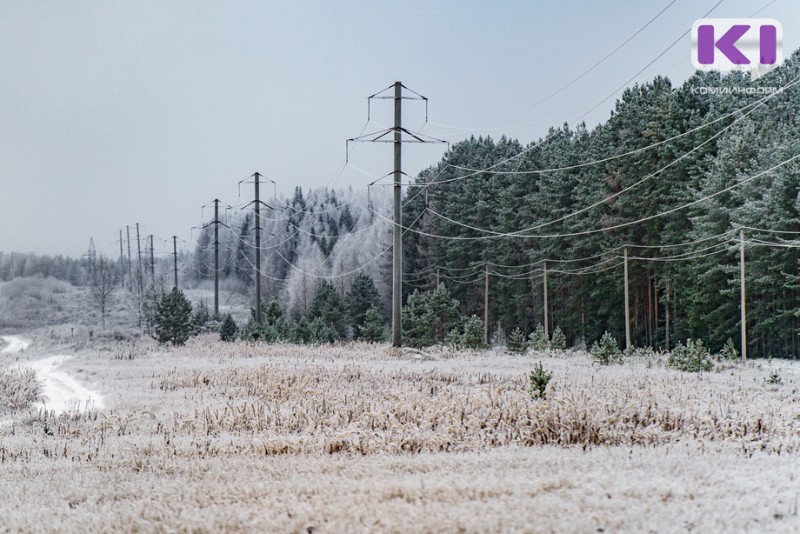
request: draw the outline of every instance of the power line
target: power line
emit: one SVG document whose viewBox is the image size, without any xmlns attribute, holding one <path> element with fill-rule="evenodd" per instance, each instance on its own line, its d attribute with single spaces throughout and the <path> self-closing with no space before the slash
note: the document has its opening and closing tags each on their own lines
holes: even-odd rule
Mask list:
<svg viewBox="0 0 800 534">
<path fill-rule="evenodd" d="M 668 210 L 632 221 L 618 224 L 603 228 L 555 234 L 523 234 L 524 230 L 506 233 L 498 233 L 490 235 L 473 237 L 465 236 L 444 236 L 418 230 L 411 229 L 412 232 L 432 238 L 465 241 L 476 241 L 501 238 L 515 238 L 538 239 L 572 237 L 582 236 L 619 229 L 635 225 L 671 214 L 706 201 L 737 188 L 777 169 L 795 161 L 800 155 L 798 154 L 773 166 L 714 193 Z M 464 225 L 427 207 L 427 211 L 447 221 L 457 225 Z M 375 211 L 378 216 L 383 216 Z"/>
<path fill-rule="evenodd" d="M 776 91 L 769 94 L 756 101 L 693 128 L 652 144 L 623 153 L 573 165 L 524 171 L 520 170 L 502 171 L 492 170 L 497 167 L 519 157 L 525 153 L 556 137 L 556 133 L 538 142 L 532 144 L 519 153 L 484 169 L 478 169 L 446 163 L 446 168 L 454 168 L 460 170 L 468 171 L 470 174 L 455 177 L 444 180 L 431 181 L 429 185 L 438 185 L 462 180 L 483 174 L 500 175 L 506 174 L 517 175 L 543 174 L 573 170 L 596 165 L 642 153 L 697 132 L 751 108 L 746 114 L 739 117 L 720 132 L 724 131 L 747 116 L 768 100 L 784 92 L 800 82 L 800 75 Z"/>
<path fill-rule="evenodd" d="M 588 111 L 576 118 L 573 122 L 577 122 L 596 109 L 601 105 L 614 96 L 620 91 L 626 88 L 630 82 L 634 80 L 663 56 L 683 39 L 687 35 L 691 32 L 691 27 L 683 33 L 665 49 L 646 65 L 635 74 L 628 79 L 623 84 L 594 106 Z M 700 18 L 705 18 L 715 10 L 724 0 L 718 0 L 716 4 Z"/>
<path fill-rule="evenodd" d="M 672 0 L 654 16 L 619 45 L 605 56 L 568 82 L 539 100 L 528 106 L 503 118 L 493 122 L 488 123 L 482 128 L 473 128 L 475 129 L 463 128 L 467 131 L 474 131 L 481 130 L 485 127 L 500 123 L 520 115 L 547 101 L 565 90 L 586 76 L 614 55 L 643 31 L 648 27 L 674 4 L 677 0 Z M 450 128 L 456 128 L 451 126 Z"/>
</svg>

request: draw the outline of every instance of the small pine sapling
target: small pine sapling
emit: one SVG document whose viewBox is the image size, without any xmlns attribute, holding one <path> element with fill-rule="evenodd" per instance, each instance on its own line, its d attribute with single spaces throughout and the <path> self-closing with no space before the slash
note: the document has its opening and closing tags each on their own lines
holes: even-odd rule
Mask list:
<svg viewBox="0 0 800 534">
<path fill-rule="evenodd" d="M 564 333 L 560 328 L 561 327 L 556 327 L 553 333 L 552 338 L 550 342 L 550 349 L 556 351 L 562 351 L 566 349 L 567 342 L 566 341 L 566 337 Z"/>
<path fill-rule="evenodd" d="M 224 319 L 220 328 L 220 339 L 225 342 L 231 342 L 235 340 L 238 332 L 238 328 L 236 323 L 230 313 L 229 313 L 224 316 Z"/>
<path fill-rule="evenodd" d="M 483 335 L 483 321 L 473 314 L 464 324 L 464 332 L 462 338 L 462 344 L 464 348 L 471 349 L 479 349 L 484 348 Z"/>
<path fill-rule="evenodd" d="M 545 332 L 543 325 L 539 324 L 533 332 L 529 336 L 528 341 L 528 345 L 531 350 L 536 352 L 540 352 L 548 350 L 550 346 L 550 343 Z"/>
<path fill-rule="evenodd" d="M 713 362 L 710 352 L 705 348 L 701 339 L 693 340 L 688 338 L 685 345 L 679 343 L 671 352 L 668 359 L 668 365 L 675 369 L 687 372 L 693 372 L 710 371 L 713 367 Z"/>
<path fill-rule="evenodd" d="M 739 353 L 734 344 L 731 338 L 729 337 L 723 347 L 719 354 L 719 359 L 722 360 L 729 360 L 727 361 L 736 360 L 739 358 Z"/>
<path fill-rule="evenodd" d="M 546 390 L 548 385 L 552 377 L 552 372 L 544 369 L 541 362 L 537 362 L 529 376 L 530 382 L 530 390 L 531 396 L 534 400 L 539 399 L 545 400 Z"/>
<path fill-rule="evenodd" d="M 176 345 L 183 345 L 193 333 L 192 305 L 181 290 L 174 288 L 171 292 L 164 295 L 158 300 L 154 321 L 155 338 L 162 344 L 169 343 Z"/>
<path fill-rule="evenodd" d="M 521 329 L 517 327 L 509 334 L 506 346 L 508 352 L 520 354 L 526 352 L 527 346 L 525 336 Z"/>
<path fill-rule="evenodd" d="M 447 334 L 444 341 L 445 345 L 453 349 L 458 349 L 462 347 L 462 334 L 458 328 L 452 328 Z"/>
<path fill-rule="evenodd" d="M 606 331 L 599 342 L 594 343 L 590 351 L 594 361 L 602 365 L 608 365 L 615 362 L 620 362 L 622 359 L 622 353 L 619 348 L 616 339 L 610 333 Z"/>
<path fill-rule="evenodd" d="M 767 385 L 782 385 L 783 383 L 782 378 L 779 372 L 776 370 L 771 372 L 771 373 L 767 379 L 764 380 Z"/>
</svg>

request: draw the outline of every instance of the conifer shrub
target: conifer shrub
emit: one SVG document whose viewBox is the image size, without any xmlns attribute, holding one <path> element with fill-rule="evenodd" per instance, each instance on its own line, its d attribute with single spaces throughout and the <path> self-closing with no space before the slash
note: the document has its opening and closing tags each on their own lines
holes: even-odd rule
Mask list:
<svg viewBox="0 0 800 534">
<path fill-rule="evenodd" d="M 548 338 L 543 325 L 539 324 L 533 332 L 529 335 L 528 342 L 528 346 L 532 351 L 539 352 L 545 351 L 549 349 L 550 345 Z"/>
<path fill-rule="evenodd" d="M 529 376 L 530 384 L 530 392 L 531 396 L 534 400 L 538 399 L 545 400 L 546 389 L 552 377 L 552 372 L 544 369 L 541 362 L 537 362 Z"/>
<path fill-rule="evenodd" d="M 241 332 L 241 339 L 254 342 L 259 341 L 269 343 L 273 343 L 283 341 L 292 341 L 293 337 L 292 331 L 296 327 L 285 316 L 279 303 L 274 299 L 267 303 L 262 303 L 261 308 L 261 324 L 257 322 L 255 308 L 251 308 L 251 315 L 250 319 Z"/>
<path fill-rule="evenodd" d="M 345 297 L 345 305 L 348 316 L 348 322 L 355 339 L 362 337 L 363 328 L 368 320 L 367 315 L 370 309 L 375 308 L 376 310 L 380 307 L 381 301 L 379 293 L 372 279 L 367 275 L 363 273 L 358 273 L 355 277 L 351 286 Z M 382 319 L 378 314 L 381 323 L 380 328 L 382 337 L 383 326 Z M 371 328 L 376 328 L 378 324 L 373 324 Z M 376 318 L 373 314 L 372 318 L 374 322 Z M 377 337 L 371 341 L 378 341 Z"/>
<path fill-rule="evenodd" d="M 377 342 L 382 342 L 386 340 L 386 331 L 383 317 L 377 307 L 373 306 L 368 309 L 365 314 L 363 324 L 358 326 L 359 336 L 362 340 L 372 343 Z"/>
<path fill-rule="evenodd" d="M 231 342 L 235 340 L 238 332 L 238 327 L 230 312 L 224 316 L 222 324 L 220 328 L 220 339 L 225 342 Z"/>
<path fill-rule="evenodd" d="M 418 348 L 429 346 L 444 342 L 447 335 L 452 329 L 461 327 L 462 319 L 459 313 L 459 301 L 451 297 L 446 287 L 442 285 L 432 291 L 420 292 L 415 290 L 408 298 L 406 304 L 403 308 L 402 313 L 403 338 L 406 345 Z"/>
<path fill-rule="evenodd" d="M 343 299 L 331 282 L 323 280 L 317 288 L 308 313 L 306 318 L 312 323 L 319 320 L 317 324 L 321 324 L 328 327 L 335 332 L 335 339 L 342 339 L 346 337 L 346 322 L 347 316 L 345 304 Z M 330 332 L 326 330 L 323 336 L 323 327 L 316 327 L 315 334 L 327 338 Z"/>
<path fill-rule="evenodd" d="M 771 373 L 767 379 L 765 379 L 765 385 L 782 385 L 783 383 L 782 378 L 779 372 L 776 370 L 771 372 Z"/>
<path fill-rule="evenodd" d="M 670 353 L 668 360 L 668 366 L 681 371 L 692 372 L 710 371 L 713 367 L 713 360 L 709 351 L 705 348 L 701 339 L 693 340 L 688 338 L 685 344 L 679 343 Z"/>
<path fill-rule="evenodd" d="M 507 340 L 506 349 L 508 352 L 520 354 L 525 352 L 527 349 L 527 344 L 524 333 L 518 326 L 509 335 Z"/>
<path fill-rule="evenodd" d="M 609 364 L 622 361 L 622 353 L 619 348 L 616 340 L 607 330 L 603 335 L 599 342 L 595 342 L 592 346 L 590 351 L 594 361 L 602 365 L 609 365 Z"/>
<path fill-rule="evenodd" d="M 317 317 L 309 323 L 309 327 L 310 335 L 308 343 L 315 344 L 332 344 L 341 339 L 341 334 L 334 325 L 324 321 L 321 317 Z"/>
<path fill-rule="evenodd" d="M 485 347 L 483 340 L 483 321 L 475 315 L 473 315 L 464 322 L 463 334 L 461 338 L 461 343 L 464 348 L 471 349 L 480 349 Z"/>
<path fill-rule="evenodd" d="M 550 343 L 550 349 L 557 351 L 562 351 L 566 349 L 567 342 L 566 337 L 563 331 L 557 326 L 554 331 Z"/>
<path fill-rule="evenodd" d="M 462 333 L 459 328 L 452 328 L 445 337 L 444 344 L 450 348 L 457 349 L 462 347 Z"/>
<path fill-rule="evenodd" d="M 731 361 L 739 359 L 739 353 L 734 344 L 730 336 L 725 343 L 722 349 L 719 354 L 719 359 L 725 361 Z"/>
<path fill-rule="evenodd" d="M 301 317 L 293 326 L 290 331 L 289 340 L 291 343 L 300 344 L 308 344 L 312 342 L 313 334 L 309 321 L 307 321 L 305 317 Z"/>
</svg>

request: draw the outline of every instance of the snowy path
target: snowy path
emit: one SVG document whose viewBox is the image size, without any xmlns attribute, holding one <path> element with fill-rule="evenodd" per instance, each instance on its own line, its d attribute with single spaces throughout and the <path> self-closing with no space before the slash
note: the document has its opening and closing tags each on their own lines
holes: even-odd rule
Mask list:
<svg viewBox="0 0 800 534">
<path fill-rule="evenodd" d="M 35 371 L 42 384 L 43 401 L 35 405 L 54 411 L 58 414 L 73 410 L 84 410 L 89 408 L 104 409 L 103 399 L 99 394 L 84 387 L 65 372 L 57 368 L 70 357 L 57 355 L 34 361 L 15 363 L 11 368 L 31 367 Z M 30 342 L 15 336 L 1 336 L 9 344 L 1 353 L 8 354 L 22 351 L 29 346 Z M 1 427 L 11 421 L 0 421 Z"/>
<path fill-rule="evenodd" d="M 26 349 L 30 345 L 29 341 L 19 337 L 15 336 L 0 336 L 0 339 L 3 339 L 8 345 L 0 351 L 0 353 L 5 354 L 20 352 Z"/>
<path fill-rule="evenodd" d="M 57 369 L 70 356 L 52 356 L 39 360 L 15 364 L 12 368 L 30 367 L 35 371 L 43 386 L 43 402 L 37 403 L 37 407 L 43 407 L 49 410 L 54 410 L 58 414 L 73 410 L 81 411 L 89 408 L 104 409 L 102 397 L 97 393 L 86 388 L 66 373 Z"/>
</svg>

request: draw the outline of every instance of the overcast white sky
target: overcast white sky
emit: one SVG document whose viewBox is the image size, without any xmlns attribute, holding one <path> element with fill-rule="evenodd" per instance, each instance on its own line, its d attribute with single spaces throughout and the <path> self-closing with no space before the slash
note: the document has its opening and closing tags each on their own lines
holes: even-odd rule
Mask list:
<svg viewBox="0 0 800 534">
<path fill-rule="evenodd" d="M 237 182 L 257 170 L 277 182 L 279 193 L 290 194 L 296 184 L 307 188 L 328 185 L 345 158 L 345 139 L 359 134 L 367 123 L 366 97 L 398 80 L 430 99 L 430 120 L 423 132 L 455 141 L 471 134 L 509 135 L 527 143 L 544 134 L 548 126 L 574 120 L 652 60 L 715 4 L 718 0 L 679 0 L 616 55 L 567 90 L 545 103 L 501 122 L 564 84 L 609 53 L 672 0 L 538 1 L 269 2 L 265 1 L 0 1 L 0 250 L 80 256 L 93 236 L 99 250 L 114 255 L 118 230 L 140 221 L 144 232 L 163 239 L 175 234 L 189 241 L 190 227 L 200 223 L 200 206 L 217 197 L 229 205 L 244 202 L 252 196 L 251 185 L 237 197 Z M 390 145 L 359 145 L 335 185 L 365 189 L 371 175 L 383 175 L 392 170 Z M 643 82 L 662 72 L 679 84 L 692 72 L 688 35 L 637 79 Z M 758 15 L 782 21 L 786 57 L 800 45 L 800 1 L 777 0 Z M 444 145 L 405 145 L 403 169 L 412 175 L 441 159 Z M 725 0 L 712 14 L 716 17 L 747 17 L 770 0 Z M 377 102 L 367 133 L 392 122 L 391 101 Z M 404 101 L 404 125 L 417 130 L 425 119 L 420 103 Z M 613 97 L 585 118 L 590 127 L 605 119 L 614 103 Z"/>
</svg>

